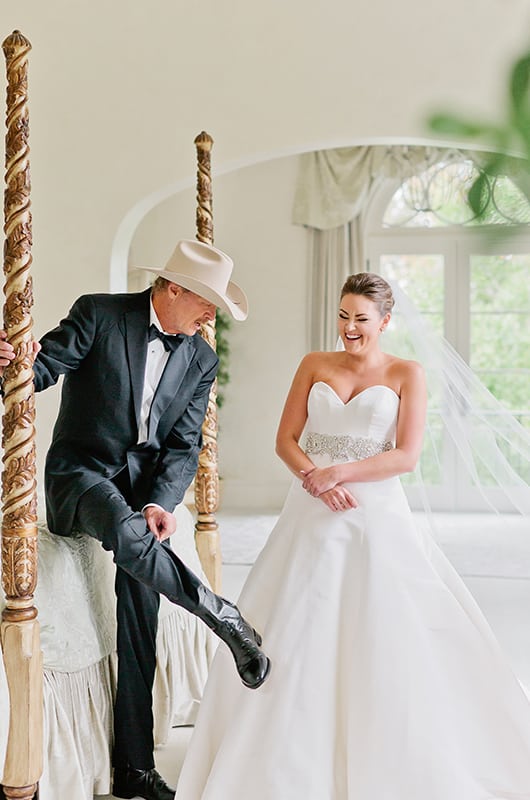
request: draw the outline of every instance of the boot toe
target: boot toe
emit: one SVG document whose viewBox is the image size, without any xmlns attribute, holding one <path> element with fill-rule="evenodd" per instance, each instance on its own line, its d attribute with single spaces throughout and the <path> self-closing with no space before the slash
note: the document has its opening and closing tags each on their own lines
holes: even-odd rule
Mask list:
<svg viewBox="0 0 530 800">
<path fill-rule="evenodd" d="M 174 800 L 175 790 L 169 787 L 162 778 L 156 769 L 142 770 L 134 769 L 130 768 L 125 770 L 116 768 L 114 771 L 114 778 L 112 791 L 114 796 L 118 798 L 141 798 L 144 800 Z"/>
<path fill-rule="evenodd" d="M 238 671 L 243 684 L 248 688 L 255 689 L 259 688 L 267 678 L 270 671 L 270 659 L 262 653 L 260 653 L 245 664 L 240 667 Z"/>
</svg>

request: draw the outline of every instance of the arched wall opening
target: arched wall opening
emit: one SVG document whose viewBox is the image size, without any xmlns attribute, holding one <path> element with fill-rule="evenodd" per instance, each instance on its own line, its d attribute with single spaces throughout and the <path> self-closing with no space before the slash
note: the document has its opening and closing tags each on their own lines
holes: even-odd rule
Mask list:
<svg viewBox="0 0 530 800">
<path fill-rule="evenodd" d="M 224 392 L 226 401 L 220 412 L 219 459 L 225 507 L 279 508 L 292 478 L 275 454 L 275 434 L 284 400 L 297 365 L 308 349 L 308 259 L 306 230 L 291 223 L 292 202 L 298 171 L 298 152 L 262 156 L 247 163 L 227 164 L 215 167 L 215 144 L 212 153 L 214 237 L 216 245 L 234 257 L 234 279 L 244 287 L 249 297 L 250 313 L 246 323 L 234 323 L 228 335 L 230 347 L 230 381 Z M 122 221 L 113 242 L 110 277 L 111 291 L 127 291 L 127 271 L 137 265 L 159 265 L 165 263 L 177 240 L 195 236 L 195 175 L 177 184 L 163 188 L 136 204 Z M 350 141 L 348 145 L 373 144 L 405 144 L 390 138 L 383 141 Z M 406 144 L 448 144 L 424 140 Z"/>
</svg>

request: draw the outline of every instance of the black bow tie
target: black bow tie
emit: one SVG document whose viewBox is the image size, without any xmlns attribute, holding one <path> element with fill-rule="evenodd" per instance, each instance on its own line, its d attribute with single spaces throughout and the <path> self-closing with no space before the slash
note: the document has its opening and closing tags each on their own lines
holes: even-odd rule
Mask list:
<svg viewBox="0 0 530 800">
<path fill-rule="evenodd" d="M 151 324 L 149 330 L 149 342 L 150 342 L 157 338 L 161 340 L 166 351 L 175 351 L 184 340 L 184 334 L 179 334 L 173 335 L 167 334 L 161 331 L 153 324 Z"/>
</svg>

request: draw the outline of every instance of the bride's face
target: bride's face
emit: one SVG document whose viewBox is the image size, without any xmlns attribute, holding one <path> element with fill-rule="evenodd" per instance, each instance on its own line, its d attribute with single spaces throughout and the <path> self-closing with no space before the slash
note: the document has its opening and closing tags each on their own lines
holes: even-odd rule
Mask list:
<svg viewBox="0 0 530 800">
<path fill-rule="evenodd" d="M 377 346 L 380 334 L 390 319 L 390 314 L 382 317 L 376 304 L 368 298 L 362 295 L 346 294 L 340 302 L 338 320 L 338 331 L 347 352 L 354 354 L 365 352 L 372 347 Z"/>
</svg>

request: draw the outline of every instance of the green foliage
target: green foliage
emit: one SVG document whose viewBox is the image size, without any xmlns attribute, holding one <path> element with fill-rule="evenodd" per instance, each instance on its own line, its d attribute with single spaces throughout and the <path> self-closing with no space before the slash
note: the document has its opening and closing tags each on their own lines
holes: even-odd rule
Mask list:
<svg viewBox="0 0 530 800">
<path fill-rule="evenodd" d="M 501 129 L 482 123 L 475 123 L 468 120 L 463 120 L 448 113 L 439 113 L 431 116 L 429 122 L 432 129 L 439 133 L 453 137 L 464 138 L 471 138 L 482 137 L 487 135 L 491 138 L 497 139 Z"/>
<path fill-rule="evenodd" d="M 530 307 L 530 291 L 528 277 L 528 257 L 520 257 L 510 264 L 512 257 L 481 257 L 472 274 L 471 299 L 471 365 L 489 390 L 514 413 L 528 406 L 528 354 L 530 347 L 530 327 L 528 322 Z M 511 171 L 514 162 L 513 153 L 521 154 L 517 161 L 517 184 L 530 202 L 530 51 L 517 58 L 510 72 L 507 96 L 507 112 L 505 121 L 498 124 L 484 123 L 462 118 L 452 113 L 439 113 L 430 117 L 429 124 L 434 132 L 462 139 L 482 139 L 492 148 L 492 152 L 478 177 L 470 188 L 468 196 L 469 204 L 480 219 L 485 216 L 489 199 L 488 175 L 494 177 Z M 528 417 L 522 416 L 521 423 L 529 425 Z"/>
<path fill-rule="evenodd" d="M 529 376 L 528 357 L 530 350 L 530 254 L 490 254 L 478 253 L 470 255 L 469 296 L 469 364 L 482 382 L 497 399 L 518 418 L 522 424 L 530 429 L 530 417 L 527 413 Z M 432 328 L 439 334 L 444 334 L 444 316 L 445 294 L 443 275 L 443 257 L 434 255 L 414 254 L 388 254 L 381 257 L 381 270 L 384 277 L 395 280 L 404 288 Z M 390 352 L 411 358 L 415 358 L 415 348 L 401 328 L 399 310 L 394 315 L 385 336 L 385 345 Z"/>
<path fill-rule="evenodd" d="M 515 414 L 528 408 L 528 353 L 530 349 L 530 255 L 471 256 L 470 316 L 470 365 L 487 388 L 508 408 Z"/>
<path fill-rule="evenodd" d="M 508 89 L 508 109 L 506 122 L 499 124 L 462 119 L 459 115 L 443 112 L 432 115 L 429 120 L 429 126 L 436 133 L 462 139 L 482 139 L 494 150 L 484 166 L 484 171 L 492 177 L 507 171 L 507 165 L 512 159 L 511 153 L 521 153 L 521 169 L 517 183 L 530 201 L 530 53 L 526 53 L 516 61 L 511 71 Z M 468 196 L 470 204 L 476 214 L 480 215 L 484 213 L 485 185 L 487 179 L 481 174 L 471 188 Z"/>
<path fill-rule="evenodd" d="M 228 314 L 218 309 L 216 317 L 216 349 L 219 360 L 219 367 L 217 375 L 217 406 L 221 408 L 225 399 L 223 391 L 223 387 L 227 385 L 230 379 L 229 370 L 229 362 L 230 348 L 227 334 L 231 327 L 231 319 Z"/>
</svg>

